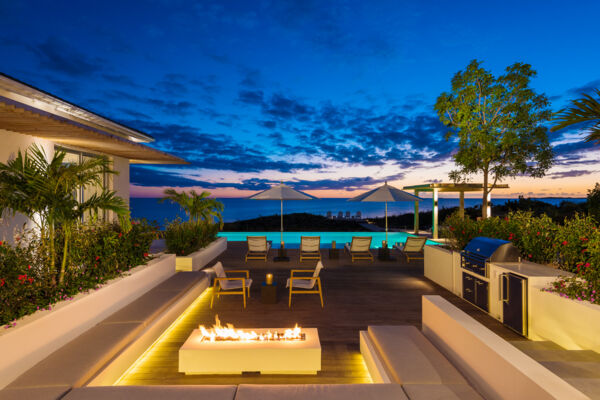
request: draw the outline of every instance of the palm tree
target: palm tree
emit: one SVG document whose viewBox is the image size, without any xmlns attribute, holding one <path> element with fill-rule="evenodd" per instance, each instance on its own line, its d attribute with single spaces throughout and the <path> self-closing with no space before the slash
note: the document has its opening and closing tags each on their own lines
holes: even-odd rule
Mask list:
<svg viewBox="0 0 600 400">
<path fill-rule="evenodd" d="M 200 194 L 197 194 L 193 189 L 189 193 L 183 192 L 180 193 L 173 189 L 166 189 L 164 192 L 165 197 L 159 201 L 163 202 L 166 200 L 179 205 L 185 212 L 191 221 L 198 223 L 202 222 L 207 223 L 213 223 L 218 222 L 221 229 L 223 225 L 222 212 L 224 208 L 223 203 L 222 203 L 215 199 L 209 198 L 210 192 L 204 191 Z"/>
<path fill-rule="evenodd" d="M 56 151 L 49 162 L 43 149 L 34 144 L 23 154 L 20 150 L 16 157 L 5 164 L 0 163 L 0 210 L 13 214 L 20 213 L 32 220 L 38 227 L 42 241 L 46 250 L 48 268 L 54 284 L 56 276 L 56 252 L 55 247 L 56 229 L 60 227 L 64 231 L 63 254 L 59 278 L 59 284 L 63 283 L 67 264 L 70 238 L 73 227 L 88 213 L 97 215 L 99 210 L 111 210 L 117 214 L 125 229 L 129 227 L 129 211 L 125 202 L 112 191 L 103 190 L 100 194 L 95 194 L 81 204 L 73 194 L 82 188 L 100 186 L 103 173 L 117 173 L 110 169 L 110 162 L 104 158 L 89 158 L 79 164 L 64 163 L 66 155 L 65 151 Z"/>
<path fill-rule="evenodd" d="M 584 93 L 583 98 L 574 100 L 571 101 L 571 107 L 561 111 L 557 117 L 558 125 L 554 126 L 551 130 L 556 131 L 578 123 L 591 123 L 592 125 L 586 130 L 589 132 L 585 140 L 587 142 L 595 142 L 600 145 L 600 89 L 595 89 L 595 93 L 598 97 L 598 99 L 593 98 L 593 97 Z"/>
</svg>

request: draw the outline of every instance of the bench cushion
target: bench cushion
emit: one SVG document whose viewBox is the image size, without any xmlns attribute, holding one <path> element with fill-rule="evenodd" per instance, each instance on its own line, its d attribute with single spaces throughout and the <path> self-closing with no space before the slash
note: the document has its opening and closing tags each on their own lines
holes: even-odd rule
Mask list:
<svg viewBox="0 0 600 400">
<path fill-rule="evenodd" d="M 407 399 L 401 386 L 396 384 L 331 384 L 281 385 L 251 385 L 241 384 L 238 388 L 235 400 L 303 400 L 310 399 L 339 400 L 356 399 L 389 400 L 400 400 Z"/>
<path fill-rule="evenodd" d="M 439 384 L 443 383 L 450 384 L 465 384 L 466 380 L 418 329 L 413 326 L 368 326 L 369 336 L 378 352 L 380 358 L 386 367 L 390 376 L 396 383 L 405 384 Z"/>
<path fill-rule="evenodd" d="M 65 400 L 103 400 L 107 399 L 114 400 L 161 400 L 166 399 L 189 400 L 233 400 L 236 392 L 236 385 L 182 385 L 180 386 L 111 386 L 75 388 L 62 399 Z"/>
<path fill-rule="evenodd" d="M 47 387 L 17 388 L 8 388 L 0 391 L 0 400 L 56 400 L 60 399 L 70 388 L 69 386 L 49 386 Z"/>
<path fill-rule="evenodd" d="M 402 387 L 410 400 L 484 400 L 472 387 L 467 384 L 406 384 Z"/>
</svg>

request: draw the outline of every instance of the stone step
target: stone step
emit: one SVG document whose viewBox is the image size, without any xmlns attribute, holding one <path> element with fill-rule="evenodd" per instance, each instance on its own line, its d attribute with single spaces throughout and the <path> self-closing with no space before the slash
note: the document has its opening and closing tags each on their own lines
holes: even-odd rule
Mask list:
<svg viewBox="0 0 600 400">
<path fill-rule="evenodd" d="M 522 340 L 517 341 L 511 341 L 510 343 L 515 347 L 524 352 L 531 350 L 565 350 L 564 348 L 551 341 L 542 341 Z"/>
</svg>

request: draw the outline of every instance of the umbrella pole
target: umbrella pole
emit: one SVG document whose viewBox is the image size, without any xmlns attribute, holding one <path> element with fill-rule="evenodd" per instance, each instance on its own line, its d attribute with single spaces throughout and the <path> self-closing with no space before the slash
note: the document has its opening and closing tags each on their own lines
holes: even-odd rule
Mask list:
<svg viewBox="0 0 600 400">
<path fill-rule="evenodd" d="M 280 243 L 283 243 L 283 199 L 281 199 L 281 207 L 280 214 L 281 218 L 280 223 Z"/>
<path fill-rule="evenodd" d="M 386 236 L 385 235 L 386 246 L 388 243 L 388 230 L 387 207 L 387 202 L 385 202 L 385 224 Z M 387 185 L 387 182 L 386 183 Z"/>
</svg>

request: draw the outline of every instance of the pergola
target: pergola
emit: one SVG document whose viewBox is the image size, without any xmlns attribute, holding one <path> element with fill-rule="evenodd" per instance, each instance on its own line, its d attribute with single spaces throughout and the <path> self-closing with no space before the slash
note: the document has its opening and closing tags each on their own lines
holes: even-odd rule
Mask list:
<svg viewBox="0 0 600 400">
<path fill-rule="evenodd" d="M 457 184 L 451 183 L 433 183 L 426 184 L 407 186 L 403 187 L 404 190 L 413 190 L 415 195 L 418 196 L 420 192 L 433 192 L 432 201 L 433 201 L 432 216 L 432 232 L 434 240 L 438 238 L 438 200 L 440 192 L 459 192 L 459 212 L 461 217 L 464 217 L 464 192 L 483 192 L 483 183 L 461 183 Z M 419 234 L 419 204 L 415 201 L 414 210 L 414 233 Z M 487 215 L 491 216 L 491 209 L 490 205 L 491 197 L 491 193 L 488 193 L 488 206 Z M 493 188 L 500 188 L 505 189 L 510 187 L 506 184 L 496 184 Z M 492 188 L 492 184 L 487 187 Z"/>
</svg>

